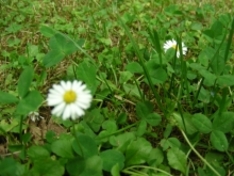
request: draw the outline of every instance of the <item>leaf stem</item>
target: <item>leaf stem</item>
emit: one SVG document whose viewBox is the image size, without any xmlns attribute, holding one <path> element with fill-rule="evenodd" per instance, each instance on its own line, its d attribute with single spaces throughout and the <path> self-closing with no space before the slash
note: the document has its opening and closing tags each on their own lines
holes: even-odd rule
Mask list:
<svg viewBox="0 0 234 176">
<path fill-rule="evenodd" d="M 187 137 L 187 136 L 183 130 L 181 129 L 180 129 L 183 136 L 190 147 L 195 154 L 209 167 L 209 168 L 216 174 L 214 175 L 221 176 L 213 167 L 213 166 L 209 164 L 206 160 L 207 159 L 204 159 L 194 147 L 190 142 L 188 138 Z"/>
</svg>

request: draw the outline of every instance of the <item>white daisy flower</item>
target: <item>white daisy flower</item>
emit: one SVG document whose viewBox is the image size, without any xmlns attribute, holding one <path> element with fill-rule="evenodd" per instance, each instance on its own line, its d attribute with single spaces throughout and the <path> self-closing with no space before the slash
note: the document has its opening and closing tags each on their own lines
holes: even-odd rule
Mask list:
<svg viewBox="0 0 234 176">
<path fill-rule="evenodd" d="M 87 89 L 85 84 L 84 83 L 83 85 L 81 81 L 76 80 L 72 82 L 70 81 L 64 82 L 66 81 L 61 81 L 60 84 L 54 84 L 52 88 L 49 91 L 47 99 L 47 102 L 49 106 L 54 106 L 53 111 L 52 109 L 52 114 L 59 117 L 61 116 L 63 120 L 65 120 L 69 118 L 75 119 L 80 117 L 84 115 L 85 114 L 84 110 L 89 108 L 91 104 L 92 98 L 91 92 Z"/>
<path fill-rule="evenodd" d="M 44 119 L 44 117 L 40 116 L 38 112 L 34 111 L 32 113 L 31 111 L 28 115 L 29 118 L 34 122 L 41 120 L 39 119 Z"/>
<path fill-rule="evenodd" d="M 179 58 L 180 56 L 179 46 L 177 46 L 177 44 L 176 40 L 172 39 L 173 40 L 168 40 L 165 42 L 163 47 L 165 52 L 167 52 L 168 49 L 172 48 L 176 50 L 177 50 L 176 53 L 176 57 Z M 187 51 L 187 48 L 183 42 L 182 43 L 182 51 L 183 55 L 186 55 Z"/>
</svg>

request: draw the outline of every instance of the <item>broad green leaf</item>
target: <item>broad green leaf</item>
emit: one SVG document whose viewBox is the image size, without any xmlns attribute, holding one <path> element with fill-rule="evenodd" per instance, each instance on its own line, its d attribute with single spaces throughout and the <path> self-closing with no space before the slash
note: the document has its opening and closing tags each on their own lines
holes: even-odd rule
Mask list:
<svg viewBox="0 0 234 176">
<path fill-rule="evenodd" d="M 131 62 L 127 64 L 126 69 L 127 70 L 134 74 L 135 73 L 143 73 L 143 70 L 141 66 L 138 62 Z"/>
<path fill-rule="evenodd" d="M 212 132 L 210 138 L 210 140 L 212 144 L 217 150 L 222 152 L 227 151 L 229 143 L 228 145 L 228 141 L 224 133 L 220 131 L 216 130 L 215 130 L 213 131 Z"/>
<path fill-rule="evenodd" d="M 216 74 L 218 76 L 222 73 L 224 69 L 226 64 L 224 59 L 223 56 L 218 53 L 213 59 L 211 63 L 211 68 L 214 74 Z"/>
<path fill-rule="evenodd" d="M 76 74 L 77 78 L 83 81 L 84 81 L 87 86 L 91 91 L 94 94 L 96 91 L 98 85 L 98 81 L 96 79 L 97 72 L 97 68 L 96 65 L 93 64 L 85 61 L 81 63 L 80 63 L 76 69 Z"/>
<path fill-rule="evenodd" d="M 176 125 L 178 126 L 189 134 L 191 134 L 191 135 L 195 133 L 196 131 L 197 133 L 197 130 L 194 124 L 193 123 L 192 119 L 192 115 L 184 113 L 182 118 L 181 115 L 177 113 L 173 113 L 172 115 L 171 122 L 172 125 Z"/>
<path fill-rule="evenodd" d="M 160 144 L 162 147 L 164 151 L 168 149 L 169 148 L 180 148 L 181 144 L 179 140 L 176 138 L 172 137 L 167 139 L 162 139 L 160 143 Z"/>
<path fill-rule="evenodd" d="M 103 122 L 102 127 L 104 129 L 110 132 L 115 132 L 118 128 L 115 120 L 107 120 Z"/>
<path fill-rule="evenodd" d="M 55 35 L 56 31 L 50 27 L 46 25 L 41 25 L 40 28 L 40 32 L 46 37 L 51 37 Z"/>
<path fill-rule="evenodd" d="M 225 156 L 222 152 L 212 151 L 207 151 L 206 156 L 205 154 L 205 159 L 206 159 L 208 163 L 212 164 L 212 165 L 215 169 L 216 171 L 220 173 L 221 176 L 225 176 L 227 175 L 227 171 L 225 165 L 224 167 L 223 162 L 225 158 Z M 209 171 L 209 169 L 207 175 L 213 175 L 213 171 Z"/>
<path fill-rule="evenodd" d="M 15 96 L 5 92 L 0 91 L 0 104 L 6 104 L 17 103 L 18 101 L 18 100 Z"/>
<path fill-rule="evenodd" d="M 139 122 L 137 127 L 136 134 L 137 136 L 141 136 L 145 134 L 147 127 L 147 122 L 144 120 L 140 120 L 140 122 Z"/>
<path fill-rule="evenodd" d="M 102 176 L 102 165 L 103 167 L 102 159 L 98 156 L 92 156 L 92 157 L 85 159 L 84 159 L 80 157 L 72 158 L 71 161 L 70 159 L 66 165 L 66 168 L 70 176 Z"/>
<path fill-rule="evenodd" d="M 25 166 L 24 166 L 19 163 L 14 159 L 12 158 L 14 157 L 8 157 L 10 158 L 6 157 L 8 158 L 1 159 L 0 164 L 1 176 L 12 176 L 10 175 L 19 176 L 24 175 L 25 169 L 26 169 Z"/>
<path fill-rule="evenodd" d="M 4 119 L 3 118 L 0 122 L 0 130 L 1 128 L 0 135 L 3 131 L 4 133 L 3 134 L 6 132 L 12 132 L 12 129 L 18 126 L 19 122 L 18 119 L 14 118 L 10 121 L 10 124 L 8 120 Z"/>
<path fill-rule="evenodd" d="M 198 100 L 199 100 L 205 103 L 209 103 L 210 101 L 211 92 L 210 91 L 203 88 L 203 85 L 200 90 L 199 97 L 198 95 Z"/>
<path fill-rule="evenodd" d="M 19 115 L 28 115 L 29 113 L 29 112 L 37 110 L 42 103 L 44 99 L 43 98 L 41 94 L 37 91 L 33 91 L 31 92 L 24 98 L 20 101 L 16 108 L 16 114 Z"/>
<path fill-rule="evenodd" d="M 138 103 L 137 103 L 136 107 L 136 111 L 138 118 L 143 119 L 145 119 L 147 115 L 148 115 L 153 111 L 153 107 L 152 103 L 148 102 L 140 102 Z"/>
<path fill-rule="evenodd" d="M 27 150 L 27 154 L 30 158 L 35 160 L 42 157 L 50 157 L 50 153 L 45 148 L 41 146 L 37 146 L 35 145 L 31 147 Z"/>
<path fill-rule="evenodd" d="M 87 135 L 81 134 L 77 134 L 76 137 L 77 138 L 73 141 L 72 146 L 73 150 L 80 156 L 84 158 L 88 158 L 90 157 L 98 154 L 98 149 L 96 144 L 93 138 L 92 138 Z"/>
<path fill-rule="evenodd" d="M 160 115 L 156 113 L 153 113 L 149 114 L 143 119 L 146 120 L 147 123 L 152 126 L 156 126 L 160 124 L 161 120 L 162 119 Z"/>
<path fill-rule="evenodd" d="M 215 53 L 216 52 L 214 48 L 208 46 L 204 48 L 200 53 L 198 57 L 198 59 L 199 63 L 200 63 L 204 66 L 206 66 L 202 68 L 205 69 L 206 71 L 206 69 L 210 62 L 209 62 L 211 59 L 211 55 L 212 57 Z M 198 69 L 197 69 L 198 71 L 200 70 Z M 193 63 L 196 64 L 198 63 Z"/>
<path fill-rule="evenodd" d="M 102 158 L 103 164 L 103 170 L 110 172 L 113 167 L 117 164 L 119 165 L 119 168 L 121 171 L 124 166 L 124 164 L 125 158 L 123 154 L 117 150 L 112 149 L 110 150 L 106 150 L 100 153 L 100 157 Z"/>
<path fill-rule="evenodd" d="M 72 137 L 68 135 L 64 135 L 64 136 L 60 138 L 56 141 L 55 141 L 51 144 L 51 148 L 52 152 L 61 157 L 66 158 L 70 158 L 74 157 L 72 149 L 73 138 Z"/>
<path fill-rule="evenodd" d="M 234 125 L 234 112 L 224 112 L 220 114 L 219 113 L 215 114 L 214 120 L 213 123 L 213 128 L 214 130 L 218 130 L 223 132 L 226 133 L 231 131 L 232 129 L 233 131 Z"/>
<path fill-rule="evenodd" d="M 28 67 L 25 68 L 21 74 L 18 81 L 18 92 L 19 96 L 23 98 L 28 93 L 31 83 L 33 79 L 34 72 L 33 68 L 28 66 Z"/>
<path fill-rule="evenodd" d="M 127 166 L 132 165 L 141 164 L 145 163 L 148 159 L 150 153 L 152 149 L 151 143 L 149 142 L 144 138 L 137 138 L 137 140 L 136 141 L 132 141 L 128 146 L 125 152 L 126 154 L 126 162 L 125 162 Z"/>
<path fill-rule="evenodd" d="M 160 68 L 154 68 L 153 70 L 149 70 L 149 73 L 152 80 L 153 84 L 160 84 L 164 83 L 167 79 L 168 77 L 167 73 L 164 68 L 158 67 Z"/>
<path fill-rule="evenodd" d="M 204 115 L 200 113 L 196 114 L 194 114 L 192 118 L 192 121 L 194 125 L 198 130 L 199 131 L 202 133 L 210 133 L 212 130 L 212 123 L 209 119 L 209 118 Z"/>
<path fill-rule="evenodd" d="M 53 50 L 51 51 L 45 55 L 45 57 L 43 59 L 43 63 L 45 66 L 46 67 L 50 67 L 55 65 L 62 61 L 65 56 L 64 53 L 61 53 L 55 50 Z"/>
<path fill-rule="evenodd" d="M 202 29 L 203 27 L 202 23 L 198 22 L 193 22 L 191 25 L 191 29 L 197 31 Z"/>
<path fill-rule="evenodd" d="M 57 160 L 53 160 L 52 158 L 48 157 L 46 158 L 39 158 L 34 161 L 32 165 L 32 169 L 30 170 L 29 175 L 53 176 L 63 176 L 64 174 L 64 168 L 61 163 Z"/>
<path fill-rule="evenodd" d="M 100 129 L 104 120 L 104 118 L 102 114 L 101 113 L 100 109 L 96 108 L 95 109 L 91 110 L 93 111 L 87 112 L 87 116 L 85 117 L 88 117 L 84 119 L 87 123 L 94 131 L 94 132 L 98 132 Z"/>
<path fill-rule="evenodd" d="M 111 175 L 114 176 L 120 176 L 120 170 L 118 162 L 115 166 L 114 164 L 114 168 L 113 166 L 111 170 Z"/>
<path fill-rule="evenodd" d="M 210 71 L 206 70 L 200 70 L 199 72 L 205 79 L 205 81 L 204 81 L 207 86 L 211 86 L 215 83 L 216 77 L 214 74 L 210 73 Z"/>
<path fill-rule="evenodd" d="M 123 83 L 123 88 L 126 94 L 129 95 L 134 96 L 138 98 L 141 98 L 141 96 L 137 87 L 135 84 L 131 84 L 128 83 L 124 84 Z"/>
<path fill-rule="evenodd" d="M 164 154 L 161 149 L 157 148 L 153 148 L 151 151 L 148 159 L 147 162 L 149 165 L 154 167 L 158 166 L 163 162 L 164 158 Z"/>
<path fill-rule="evenodd" d="M 126 132 L 122 134 L 120 134 L 117 136 L 112 136 L 110 139 L 110 143 L 113 147 L 114 146 L 120 151 L 124 152 L 129 144 L 136 139 L 135 133 L 131 132 Z"/>
<path fill-rule="evenodd" d="M 233 86 L 234 84 L 234 75 L 223 75 L 219 76 L 217 80 L 217 84 L 222 87 Z"/>
<path fill-rule="evenodd" d="M 186 173 L 186 156 L 182 151 L 177 148 L 172 148 L 168 150 L 167 154 L 167 158 L 169 162 L 169 165 L 173 168 L 180 171 L 184 174 Z"/>
<path fill-rule="evenodd" d="M 218 20 L 216 20 L 211 27 L 211 29 L 206 30 L 202 33 L 204 34 L 212 41 L 214 40 L 220 42 L 222 40 L 223 32 L 223 24 Z"/>
<path fill-rule="evenodd" d="M 57 52 L 62 54 L 65 55 L 71 54 L 76 51 L 78 50 L 78 49 L 75 42 L 69 38 L 70 37 L 66 35 L 61 33 L 58 33 L 56 34 L 50 39 L 49 44 L 52 51 L 57 51 Z"/>
<path fill-rule="evenodd" d="M 63 60 L 65 56 L 69 55 L 78 50 L 80 46 L 79 43 L 74 41 L 64 34 L 60 33 L 56 33 L 50 40 L 49 45 L 51 50 L 43 59 L 43 64 L 47 67 L 53 66 L 57 64 Z"/>
<path fill-rule="evenodd" d="M 119 83 L 122 84 L 126 83 L 128 81 L 132 78 L 133 74 L 131 72 L 127 71 L 121 71 L 123 72 L 119 72 L 120 78 L 119 79 Z"/>
</svg>

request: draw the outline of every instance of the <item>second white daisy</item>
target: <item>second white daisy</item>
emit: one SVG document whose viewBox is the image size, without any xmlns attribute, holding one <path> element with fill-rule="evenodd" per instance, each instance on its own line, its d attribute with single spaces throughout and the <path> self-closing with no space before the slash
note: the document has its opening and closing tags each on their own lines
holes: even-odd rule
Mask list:
<svg viewBox="0 0 234 176">
<path fill-rule="evenodd" d="M 47 99 L 47 102 L 49 106 L 54 106 L 53 111 L 52 109 L 52 114 L 56 116 L 62 117 L 63 121 L 69 118 L 75 119 L 80 117 L 84 115 L 86 113 L 83 111 L 89 108 L 91 104 L 92 98 L 91 92 L 87 89 L 86 85 L 79 81 L 76 80 L 72 82 L 70 81 L 64 82 L 66 81 L 61 81 L 60 84 L 55 84 L 49 91 Z"/>
<path fill-rule="evenodd" d="M 176 49 L 176 57 L 179 58 L 180 56 L 179 46 L 176 45 L 178 45 L 176 41 L 177 40 L 171 39 L 173 40 L 168 40 L 165 42 L 163 47 L 165 52 L 167 52 L 168 49 L 173 48 L 175 51 Z M 187 48 L 183 42 L 181 43 L 182 45 L 182 51 L 183 55 L 186 55 L 187 51 Z"/>
</svg>

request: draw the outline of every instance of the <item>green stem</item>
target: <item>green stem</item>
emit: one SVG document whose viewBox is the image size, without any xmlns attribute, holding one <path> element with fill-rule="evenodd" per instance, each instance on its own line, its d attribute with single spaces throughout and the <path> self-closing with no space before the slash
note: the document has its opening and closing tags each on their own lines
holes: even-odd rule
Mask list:
<svg viewBox="0 0 234 176">
<path fill-rule="evenodd" d="M 84 153 L 80 144 L 78 137 L 75 132 L 76 130 L 75 129 L 75 125 L 73 123 L 73 129 L 72 127 L 73 131 L 73 134 L 76 140 L 81 151 L 82 158 L 84 155 Z"/>
<path fill-rule="evenodd" d="M 130 172 L 128 171 L 136 168 L 137 169 L 141 168 L 142 169 L 148 169 L 153 170 L 157 172 L 160 172 L 168 176 L 174 176 L 169 173 L 163 170 L 153 167 L 148 166 L 144 166 L 138 165 L 140 166 L 131 166 L 123 170 L 124 173 Z"/>
<path fill-rule="evenodd" d="M 137 125 L 137 121 L 136 123 L 126 126 L 128 127 L 121 128 L 121 129 L 114 132 L 105 136 L 97 137 L 97 139 L 100 139 L 98 140 L 105 138 L 106 138 L 119 133 L 123 131 L 125 131 L 130 128 L 136 125 Z"/>
<path fill-rule="evenodd" d="M 215 174 L 215 175 L 220 176 L 221 176 L 213 167 L 213 166 L 208 163 L 199 153 L 193 146 L 190 142 L 186 135 L 182 129 L 180 129 L 182 134 L 183 134 L 184 137 L 186 141 L 195 154 L 209 167 Z"/>
<path fill-rule="evenodd" d="M 20 116 L 20 122 L 19 126 L 20 140 L 21 144 L 22 144 L 22 140 L 23 142 L 22 137 L 23 133 L 22 132 L 23 120 L 23 116 Z"/>
<path fill-rule="evenodd" d="M 153 84 L 151 77 L 147 68 L 144 62 L 144 60 L 142 54 L 139 49 L 138 45 L 137 44 L 133 38 L 132 34 L 128 31 L 130 31 L 128 27 L 126 25 L 121 19 L 118 15 L 118 20 L 121 25 L 124 29 L 127 35 L 132 43 L 134 49 L 141 65 L 143 69 L 145 75 L 149 83 L 150 88 L 152 91 L 159 107 L 163 112 L 165 115 L 165 110 L 163 104 L 161 103 L 161 99 L 162 99 L 157 92 Z"/>
</svg>

